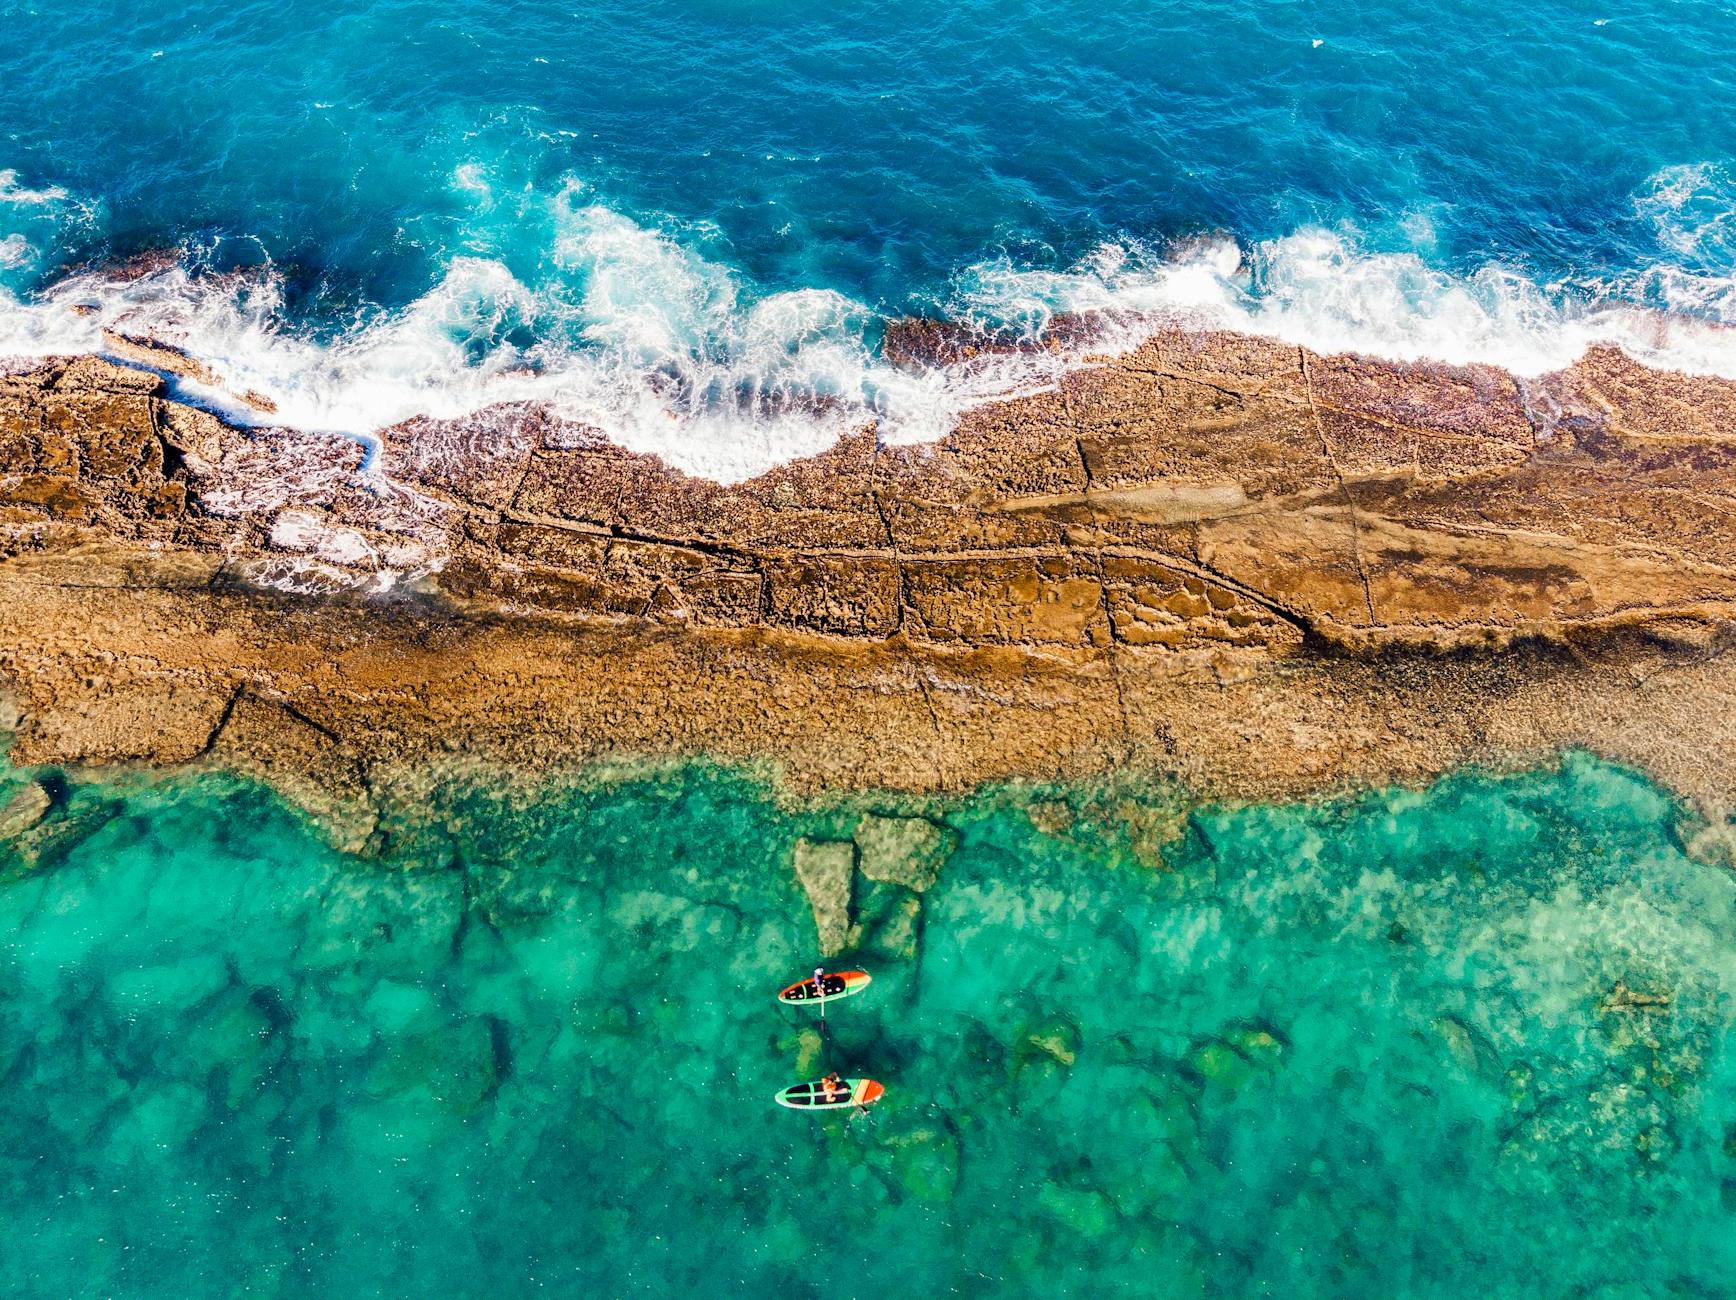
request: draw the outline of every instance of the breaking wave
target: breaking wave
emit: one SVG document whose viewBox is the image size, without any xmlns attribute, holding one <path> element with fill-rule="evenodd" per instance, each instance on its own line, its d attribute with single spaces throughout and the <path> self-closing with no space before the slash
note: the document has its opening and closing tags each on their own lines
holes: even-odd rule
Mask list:
<svg viewBox="0 0 1736 1300">
<path fill-rule="evenodd" d="M 872 307 L 822 287 L 766 294 L 675 231 L 641 223 L 592 201 L 573 183 L 547 201 L 549 241 L 540 278 L 528 282 L 492 256 L 452 256 L 436 286 L 401 310 L 368 314 L 344 330 L 316 332 L 291 320 L 284 273 L 268 263 L 242 272 L 201 270 L 197 248 L 143 267 L 76 271 L 34 292 L 0 286 L 0 357 L 105 351 L 108 329 L 181 347 L 222 381 L 222 389 L 190 381 L 187 388 L 220 406 L 247 392 L 281 424 L 364 436 L 413 415 L 456 416 L 502 401 L 537 400 L 692 473 L 731 482 L 819 450 L 870 421 L 889 444 L 942 437 L 970 406 L 1046 387 L 1082 355 L 1018 348 L 928 370 L 889 363 L 877 342 L 886 320 Z M 1090 318 L 1090 353 L 1123 351 L 1162 327 L 1224 328 L 1268 336 L 1321 351 L 1497 365 L 1527 376 L 1568 366 L 1594 344 L 1615 345 L 1653 366 L 1736 378 L 1736 186 L 1725 171 L 1708 166 L 1666 169 L 1634 201 L 1670 256 L 1616 281 L 1537 282 L 1516 268 L 1491 265 L 1460 275 L 1430 265 L 1418 252 L 1371 249 L 1354 229 L 1307 228 L 1273 240 L 1244 243 L 1225 235 L 1158 244 L 1105 243 L 1074 267 L 1048 271 L 999 257 L 965 269 L 932 301 L 935 313 L 998 338 L 1037 339 L 1060 315 Z M 27 187 L 14 172 L 0 171 L 0 267 L 35 260 L 43 243 L 41 221 L 89 221 L 89 212 L 55 186 Z M 462 168 L 455 185 L 486 191 L 486 181 Z"/>
</svg>

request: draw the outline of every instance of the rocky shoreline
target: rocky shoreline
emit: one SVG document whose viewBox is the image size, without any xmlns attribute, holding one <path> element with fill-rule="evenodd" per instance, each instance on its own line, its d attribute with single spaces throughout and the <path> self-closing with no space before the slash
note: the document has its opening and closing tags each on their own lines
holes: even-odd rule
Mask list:
<svg viewBox="0 0 1736 1300">
<path fill-rule="evenodd" d="M 13 366 L 0 375 L 0 670 L 16 716 L 15 763 L 219 765 L 265 777 L 352 847 L 365 847 L 435 773 L 473 765 L 535 777 L 606 760 L 695 756 L 768 765 L 790 789 L 962 790 L 986 781 L 1069 779 L 1137 768 L 1208 798 L 1276 798 L 1427 778 L 1464 763 L 1531 764 L 1575 745 L 1642 767 L 1721 822 L 1736 781 L 1735 670 L 1725 652 L 1736 640 L 1736 384 L 1652 371 L 1611 350 L 1537 381 L 1490 369 L 1328 357 L 1248 336 L 1177 332 L 1069 375 L 1054 391 L 975 410 L 940 444 L 886 448 L 864 429 L 817 457 L 730 487 L 690 478 L 535 406 L 496 407 L 459 421 L 416 420 L 382 432 L 378 467 L 365 471 L 362 445 L 331 435 L 235 426 L 171 398 L 162 374 L 89 356 Z"/>
</svg>

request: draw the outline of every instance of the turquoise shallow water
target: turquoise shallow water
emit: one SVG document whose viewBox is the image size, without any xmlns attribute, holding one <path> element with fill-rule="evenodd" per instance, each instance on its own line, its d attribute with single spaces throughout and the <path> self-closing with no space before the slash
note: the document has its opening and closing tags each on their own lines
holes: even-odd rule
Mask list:
<svg viewBox="0 0 1736 1300">
<path fill-rule="evenodd" d="M 856 881 L 871 990 L 832 1012 L 828 1042 L 770 993 L 813 963 L 814 924 L 788 867 L 795 836 L 848 836 L 856 808 L 783 808 L 744 778 L 695 767 L 512 802 L 478 791 L 437 801 L 453 831 L 406 839 L 382 861 L 337 857 L 266 792 L 210 777 L 148 786 L 47 781 L 56 806 L 12 851 L 0 896 L 0 1194 L 8 1208 L 0 1287 L 8 1295 L 815 1295 L 1729 1296 L 1736 1257 L 1736 1068 L 1727 1037 L 1736 980 L 1736 878 L 1683 856 L 1674 804 L 1635 775 L 1578 757 L 1554 771 L 1500 779 L 1472 775 L 1330 805 L 1202 810 L 1183 820 L 1156 788 L 995 791 L 924 809 L 960 838 L 915 922 L 902 888 Z M 864 1120 L 777 1111 L 770 1094 L 822 1062 L 883 1079 L 888 1099 Z"/>
</svg>

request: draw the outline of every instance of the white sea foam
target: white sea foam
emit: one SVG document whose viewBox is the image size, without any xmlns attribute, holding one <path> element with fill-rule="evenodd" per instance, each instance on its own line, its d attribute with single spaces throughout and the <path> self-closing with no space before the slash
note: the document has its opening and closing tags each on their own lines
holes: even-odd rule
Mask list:
<svg viewBox="0 0 1736 1300">
<path fill-rule="evenodd" d="M 251 390 L 272 400 L 280 423 L 364 436 L 413 415 L 458 416 L 500 401 L 538 400 L 693 473 L 731 482 L 827 447 L 841 434 L 873 422 L 885 442 L 914 443 L 944 435 L 973 404 L 1043 388 L 1079 359 L 1037 353 L 994 356 L 919 374 L 887 364 L 868 341 L 876 322 L 868 309 L 835 292 L 813 289 L 757 296 L 735 272 L 668 234 L 576 198 L 576 186 L 558 198 L 548 283 L 525 284 L 495 259 L 456 257 L 436 288 L 403 310 L 366 321 L 334 340 L 317 341 L 285 324 L 282 281 L 268 269 L 249 276 L 196 276 L 180 266 L 129 279 L 97 272 L 76 275 L 27 300 L 0 293 L 0 357 L 102 350 L 105 326 L 182 346 L 224 378 L 232 394 Z M 1088 314 L 1103 324 L 1092 348 L 1121 351 L 1165 325 L 1242 330 L 1330 352 L 1496 364 L 1529 376 L 1568 366 L 1593 344 L 1614 344 L 1655 366 L 1736 377 L 1736 277 L 1718 263 L 1736 222 L 1736 190 L 1712 168 L 1661 172 L 1635 203 L 1677 260 L 1642 269 L 1620 285 L 1542 285 L 1497 265 L 1460 277 L 1432 268 L 1414 253 L 1367 251 L 1352 232 L 1314 229 L 1246 247 L 1225 236 L 1161 250 L 1109 243 L 1065 272 L 988 261 L 961 274 L 940 310 L 989 331 L 1039 334 L 1057 314 Z M 454 182 L 487 202 L 488 177 L 472 168 Z"/>
<path fill-rule="evenodd" d="M 33 272 L 37 270 L 44 248 L 56 244 L 61 236 L 77 227 L 90 225 L 97 217 L 96 205 L 76 202 L 65 188 L 52 185 L 33 187 L 25 183 L 16 169 L 4 168 L 0 170 L 0 272 Z M 4 293 L 5 281 L 0 281 L 0 293 Z"/>
<path fill-rule="evenodd" d="M 68 199 L 68 191 L 56 186 L 34 189 L 22 185 L 16 169 L 0 169 L 0 203 L 24 206 L 37 206 L 53 204 Z"/>
<path fill-rule="evenodd" d="M 1367 253 L 1343 233 L 1315 229 L 1242 248 L 1228 238 L 1193 244 L 1181 258 L 1166 258 L 1121 246 L 1107 246 L 1085 265 L 1063 275 L 996 266 L 962 295 L 967 312 L 986 319 L 1001 304 L 1036 324 L 1052 313 L 1098 313 L 1119 325 L 1114 333 L 1123 343 L 1143 337 L 1157 321 L 1229 329 L 1285 340 L 1324 353 L 1359 353 L 1394 359 L 1496 364 L 1524 376 L 1541 374 L 1570 365 L 1592 345 L 1613 344 L 1658 367 L 1736 377 L 1736 281 L 1663 265 L 1636 274 L 1626 286 L 1593 295 L 1535 283 L 1519 273 L 1492 264 L 1464 277 L 1431 268 L 1413 253 Z"/>
<path fill-rule="evenodd" d="M 282 279 L 268 270 L 248 276 L 197 276 L 178 266 L 134 278 L 94 273 L 73 276 L 28 301 L 0 293 L 0 357 L 103 351 L 105 328 L 144 335 L 184 348 L 227 382 L 228 393 L 187 385 L 193 392 L 248 418 L 232 396 L 250 390 L 274 403 L 276 423 L 364 436 L 414 415 L 458 416 L 501 401 L 536 400 L 601 428 L 619 443 L 720 481 L 740 480 L 787 460 L 819 452 L 846 432 L 877 420 L 891 437 L 939 437 L 976 400 L 1035 382 L 1021 366 L 912 376 L 879 362 L 869 343 L 872 314 L 839 294 L 812 289 L 752 298 L 732 271 L 604 208 L 576 208 L 562 224 L 552 259 L 561 272 L 553 284 L 532 289 L 493 259 L 457 258 L 437 287 L 400 312 L 371 321 L 332 341 L 318 342 L 284 325 Z M 541 341 L 518 346 L 527 332 Z"/>
<path fill-rule="evenodd" d="M 1668 167 L 1655 174 L 1635 199 L 1636 211 L 1652 226 L 1661 246 L 1685 258 L 1718 262 L 1728 268 L 1736 253 L 1736 177 L 1724 166 L 1708 163 Z"/>
</svg>

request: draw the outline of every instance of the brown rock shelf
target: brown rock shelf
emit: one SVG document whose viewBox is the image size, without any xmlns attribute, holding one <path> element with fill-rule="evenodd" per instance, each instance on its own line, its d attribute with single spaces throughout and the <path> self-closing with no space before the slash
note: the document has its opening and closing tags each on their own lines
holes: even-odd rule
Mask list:
<svg viewBox="0 0 1736 1300">
<path fill-rule="evenodd" d="M 1736 683 L 1723 653 L 1736 628 L 1736 384 L 1651 371 L 1616 351 L 1594 351 L 1568 371 L 1525 382 L 1496 370 L 1326 357 L 1241 335 L 1173 333 L 1071 373 L 1052 392 L 978 409 L 933 446 L 881 446 L 866 428 L 819 456 L 731 486 L 693 479 L 545 409 L 515 403 L 449 422 L 421 418 L 382 432 L 379 471 L 363 472 L 361 446 L 329 435 L 236 427 L 171 399 L 157 375 L 85 356 L 0 372 L 0 670 L 20 712 L 15 762 L 220 762 L 266 774 L 309 806 L 376 801 L 417 764 L 479 761 L 539 772 L 610 756 L 706 755 L 775 763 L 792 784 L 954 788 L 987 779 L 1081 775 L 1139 763 L 1215 796 L 1307 793 L 1367 780 L 1417 780 L 1464 761 L 1527 761 L 1575 743 L 1642 764 L 1683 790 L 1712 800 L 1736 783 L 1736 738 L 1724 721 Z M 948 346 L 911 326 L 910 348 Z"/>
</svg>

